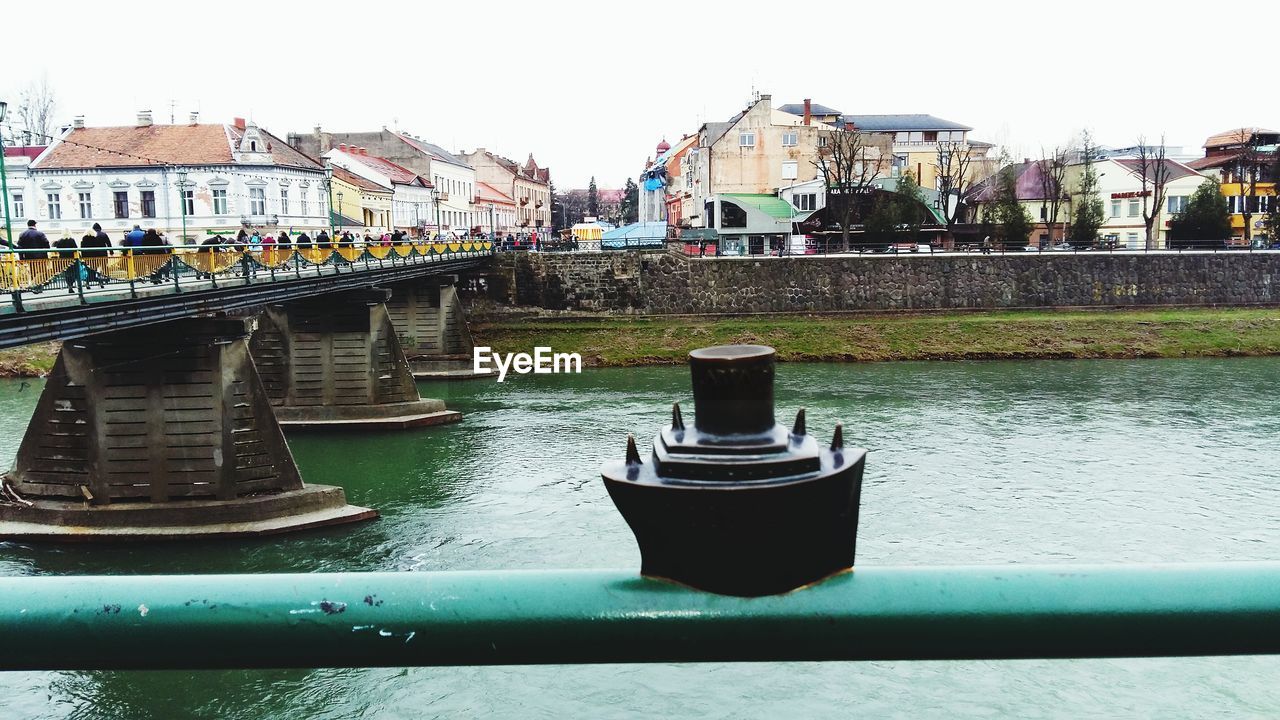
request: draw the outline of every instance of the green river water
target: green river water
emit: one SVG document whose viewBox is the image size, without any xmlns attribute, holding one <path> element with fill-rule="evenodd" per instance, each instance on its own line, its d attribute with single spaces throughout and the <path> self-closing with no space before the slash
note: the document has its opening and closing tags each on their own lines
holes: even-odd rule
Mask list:
<svg viewBox="0 0 1280 720">
<path fill-rule="evenodd" d="M 857 561 L 869 565 L 1280 560 L 1280 422 L 1275 389 L 1280 383 L 1280 359 L 1268 359 L 779 365 L 777 396 L 780 419 L 806 406 L 811 431 L 828 434 L 837 420 L 845 422 L 847 443 L 869 448 Z M 718 664 L 277 671 L 0 673 L 0 720 L 36 718 L 448 718 L 1179 717 L 1274 717 L 1280 714 L 1280 657 L 1065 661 Z M 161 573 L 639 567 L 639 554 L 627 527 L 610 502 L 597 473 L 602 461 L 621 457 L 628 431 L 647 441 L 667 420 L 673 399 L 692 408 L 686 368 L 639 368 L 420 386 L 466 415 L 463 424 L 403 433 L 289 437 L 306 481 L 344 486 L 351 502 L 381 510 L 376 522 L 263 540 L 104 547 L 0 545 L 0 574 Z M 0 462 L 11 463 L 40 389 L 39 381 L 0 382 Z"/>
</svg>

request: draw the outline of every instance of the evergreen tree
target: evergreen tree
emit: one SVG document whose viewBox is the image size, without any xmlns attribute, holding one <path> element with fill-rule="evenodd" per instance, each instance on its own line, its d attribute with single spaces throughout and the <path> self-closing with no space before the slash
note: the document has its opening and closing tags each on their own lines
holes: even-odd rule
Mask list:
<svg viewBox="0 0 1280 720">
<path fill-rule="evenodd" d="M 638 222 L 639 188 L 632 178 L 628 178 L 624 187 L 624 191 L 621 206 L 621 224 L 629 224 Z"/>
<path fill-rule="evenodd" d="M 1016 186 L 1016 175 L 1012 166 L 1003 169 L 997 174 L 995 199 L 990 211 L 991 220 L 999 227 L 999 235 L 1006 248 L 1020 248 L 1026 246 L 1034 225 L 1032 218 L 1018 200 Z"/>
<path fill-rule="evenodd" d="M 864 240 L 864 245 L 877 245 L 886 246 L 897 239 L 899 220 L 898 203 L 896 197 L 892 194 L 884 192 L 876 192 L 871 208 L 863 220 Z"/>
<path fill-rule="evenodd" d="M 566 223 L 567 217 L 565 213 L 563 201 L 559 193 L 557 193 L 554 183 L 552 181 L 549 185 L 551 224 L 554 230 L 558 231 L 570 227 Z"/>
<path fill-rule="evenodd" d="M 914 242 L 918 240 L 921 227 L 924 223 L 926 210 L 924 206 L 925 198 L 912 172 L 908 171 L 899 181 L 894 204 L 896 212 L 895 224 L 899 233 L 904 235 L 907 240 Z"/>
<path fill-rule="evenodd" d="M 1094 165 L 1092 156 L 1097 149 L 1092 145 L 1089 134 L 1085 133 L 1082 143 L 1083 170 L 1078 191 L 1079 198 L 1075 215 L 1069 227 L 1069 244 L 1075 247 L 1091 247 L 1096 243 L 1098 231 L 1105 221 L 1105 212 L 1103 202 L 1098 192 L 1098 177 Z"/>
<path fill-rule="evenodd" d="M 1169 232 L 1170 246 L 1222 246 L 1231 235 L 1230 217 L 1227 200 L 1221 193 L 1218 183 L 1212 180 L 1206 180 L 1196 190 L 1189 199 L 1186 208 L 1172 219 Z"/>
<path fill-rule="evenodd" d="M 599 217 L 599 206 L 597 188 L 596 182 L 594 176 L 592 176 L 587 191 L 587 216 Z"/>
</svg>

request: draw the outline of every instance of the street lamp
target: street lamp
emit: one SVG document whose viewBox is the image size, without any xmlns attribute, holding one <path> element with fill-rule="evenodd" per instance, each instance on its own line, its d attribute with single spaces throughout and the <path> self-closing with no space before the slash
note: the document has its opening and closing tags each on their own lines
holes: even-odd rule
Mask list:
<svg viewBox="0 0 1280 720">
<path fill-rule="evenodd" d="M 187 240 L 187 206 L 186 185 L 187 171 L 183 169 L 178 170 L 179 188 L 179 195 L 182 217 L 182 239 L 180 244 L 186 244 Z"/>
<path fill-rule="evenodd" d="M 4 143 L 2 134 L 0 134 L 0 190 L 3 194 L 3 198 L 6 234 L 5 239 L 6 244 L 11 248 L 13 247 L 9 197 L 9 191 L 7 185 L 7 174 L 6 161 L 3 154 Z M 7 102 L 0 100 L 0 123 L 3 123 L 7 115 Z"/>
<path fill-rule="evenodd" d="M 433 186 L 431 190 L 431 195 L 435 208 L 437 233 L 436 240 L 438 242 L 442 242 L 441 238 L 442 230 L 440 208 L 440 198 L 441 194 L 438 188 Z"/>
<path fill-rule="evenodd" d="M 336 216 L 341 214 L 343 193 L 340 190 L 337 194 L 338 204 L 333 210 L 335 217 L 331 217 L 331 225 L 336 223 Z M 332 231 L 332 233 L 336 238 L 336 225 Z"/>
<path fill-rule="evenodd" d="M 324 169 L 325 175 L 324 188 L 327 196 L 327 200 L 330 229 L 330 236 L 336 235 L 333 196 L 332 178 L 333 172 L 332 166 L 326 165 Z"/>
</svg>

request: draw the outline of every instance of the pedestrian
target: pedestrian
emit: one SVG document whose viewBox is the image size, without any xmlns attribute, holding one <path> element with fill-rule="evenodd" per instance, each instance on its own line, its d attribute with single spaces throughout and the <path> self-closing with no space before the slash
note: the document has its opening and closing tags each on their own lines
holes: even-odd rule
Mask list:
<svg viewBox="0 0 1280 720">
<path fill-rule="evenodd" d="M 381 238 L 380 244 L 384 247 L 390 247 L 392 244 L 392 239 L 390 234 L 384 232 Z"/>
<path fill-rule="evenodd" d="M 310 249 L 312 246 L 312 242 L 310 237 L 304 230 L 298 234 L 295 240 L 295 248 L 300 249 Z M 319 240 L 319 234 L 316 239 Z"/>
<path fill-rule="evenodd" d="M 982 254 L 986 255 L 990 253 L 992 247 L 991 242 L 990 235 L 984 237 L 982 244 L 981 249 Z"/>
<path fill-rule="evenodd" d="M 285 231 L 281 231 L 277 240 L 277 245 L 283 248 L 289 247 L 291 243 L 289 234 Z"/>
<path fill-rule="evenodd" d="M 132 230 L 127 234 L 122 242 L 122 247 L 135 248 L 141 247 L 143 239 L 145 235 L 144 231 L 140 227 L 140 225 L 135 224 Z"/>
<path fill-rule="evenodd" d="M 27 230 L 20 234 L 17 245 L 18 249 L 29 250 L 48 249 L 50 245 L 48 240 L 44 233 L 37 229 L 37 222 L 34 220 L 27 220 Z"/>
<path fill-rule="evenodd" d="M 82 258 L 89 260 L 86 264 L 88 267 L 87 280 L 98 282 L 100 287 L 104 287 L 107 280 L 107 261 L 105 260 L 111 253 L 112 244 L 107 234 L 102 231 L 100 224 L 95 223 L 92 227 L 93 232 L 86 234 L 81 242 Z"/>
<path fill-rule="evenodd" d="M 245 228 L 242 227 L 237 234 L 233 242 L 234 245 L 241 246 L 246 246 L 248 243 L 248 234 Z"/>
<path fill-rule="evenodd" d="M 248 246 L 250 250 L 261 250 L 262 238 L 259 230 L 255 229 L 248 239 Z"/>
<path fill-rule="evenodd" d="M 146 255 L 164 255 L 166 251 L 165 242 L 158 231 L 153 228 L 149 228 L 144 233 L 135 254 Z M 155 268 L 150 277 L 153 284 L 158 284 L 169 277 L 170 269 L 170 262 L 151 261 L 151 265 Z"/>
<path fill-rule="evenodd" d="M 315 241 L 316 247 L 319 249 L 332 249 L 332 243 L 328 234 L 324 229 L 321 229 L 317 235 Z"/>
<path fill-rule="evenodd" d="M 57 257 L 61 259 L 70 261 L 63 272 L 68 293 L 75 293 L 75 282 L 79 277 L 80 269 L 79 265 L 75 260 L 76 251 L 78 246 L 74 237 L 67 235 L 52 243 L 54 248 L 58 248 Z"/>
</svg>

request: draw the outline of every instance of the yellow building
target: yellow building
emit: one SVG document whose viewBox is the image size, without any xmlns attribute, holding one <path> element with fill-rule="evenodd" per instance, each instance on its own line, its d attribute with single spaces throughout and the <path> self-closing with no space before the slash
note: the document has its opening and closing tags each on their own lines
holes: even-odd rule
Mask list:
<svg viewBox="0 0 1280 720">
<path fill-rule="evenodd" d="M 334 222 L 339 232 L 346 228 L 356 233 L 365 230 L 378 234 L 388 231 L 391 227 L 393 191 L 338 167 L 332 167 L 331 201 L 336 213 Z"/>
<path fill-rule="evenodd" d="M 1219 181 L 1221 193 L 1226 197 L 1231 215 L 1232 244 L 1246 245 L 1254 241 L 1276 241 L 1276 230 L 1266 227 L 1265 217 L 1276 201 L 1276 178 L 1272 176 L 1274 160 L 1280 138 L 1280 132 L 1258 127 L 1243 127 L 1221 132 L 1209 137 L 1204 144 L 1205 157 L 1188 163 L 1189 166 Z"/>
</svg>

